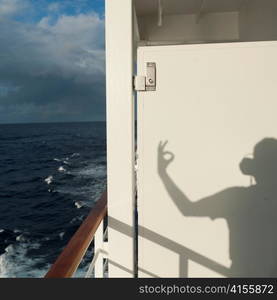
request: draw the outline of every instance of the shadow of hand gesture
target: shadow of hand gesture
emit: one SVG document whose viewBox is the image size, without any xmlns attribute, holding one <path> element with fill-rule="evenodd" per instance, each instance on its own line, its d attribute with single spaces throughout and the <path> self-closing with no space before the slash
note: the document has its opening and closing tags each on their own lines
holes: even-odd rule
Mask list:
<svg viewBox="0 0 277 300">
<path fill-rule="evenodd" d="M 165 148 L 168 143 L 168 141 L 162 142 L 161 140 L 158 147 L 158 173 L 160 174 L 164 174 L 169 165 L 174 159 L 175 157 L 173 153 L 168 151 L 165 151 Z"/>
</svg>

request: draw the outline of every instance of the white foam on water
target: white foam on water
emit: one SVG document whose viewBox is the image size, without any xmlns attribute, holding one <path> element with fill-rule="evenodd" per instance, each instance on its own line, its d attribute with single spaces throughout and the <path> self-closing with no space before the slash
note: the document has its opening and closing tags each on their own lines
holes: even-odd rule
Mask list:
<svg viewBox="0 0 277 300">
<path fill-rule="evenodd" d="M 13 245 L 9 245 L 5 250 L 5 252 L 0 257 L 0 278 L 39 278 L 43 277 L 46 273 L 50 266 L 48 264 L 45 268 L 41 269 L 36 268 L 36 264 L 43 262 L 43 258 L 29 258 L 27 255 L 27 251 L 31 249 L 38 249 L 41 245 L 38 243 L 32 243 L 34 244 L 26 243 L 18 243 Z"/>
<path fill-rule="evenodd" d="M 86 194 L 86 190 L 85 192 L 82 188 L 77 188 L 70 186 L 62 186 L 64 187 L 60 187 L 56 189 L 57 192 L 63 194 L 68 194 L 72 195 L 77 196 L 81 194 Z"/>
<path fill-rule="evenodd" d="M 23 234 L 20 235 L 16 237 L 16 241 L 20 241 L 21 242 L 26 241 L 26 240 Z"/>
<path fill-rule="evenodd" d="M 106 167 L 101 165 L 91 165 L 79 171 L 78 172 L 79 175 L 83 176 L 87 176 L 92 177 L 101 178 L 106 176 Z"/>
<path fill-rule="evenodd" d="M 12 245 L 10 245 L 5 248 L 5 252 L 8 253 L 12 252 L 13 248 L 12 249 Z"/>
<path fill-rule="evenodd" d="M 70 158 L 71 157 L 65 157 L 61 158 L 55 158 L 52 160 L 59 162 L 68 163 L 68 162 Z"/>
<path fill-rule="evenodd" d="M 70 222 L 70 224 L 72 224 L 76 222 L 81 222 L 83 218 L 83 216 L 76 216 L 78 217 L 74 217 Z"/>
<path fill-rule="evenodd" d="M 78 209 L 79 209 L 84 206 L 84 203 L 80 201 L 77 201 L 74 203 L 77 208 Z"/>
<path fill-rule="evenodd" d="M 47 177 L 44 181 L 49 185 L 51 184 L 53 180 L 53 176 L 51 175 Z"/>
<path fill-rule="evenodd" d="M 17 243 L 19 244 L 10 245 L 5 249 L 5 253 L 0 256 L 0 278 L 43 278 L 52 265 L 48 263 L 45 267 L 41 268 L 37 268 L 36 264 L 43 262 L 43 258 L 31 258 L 27 256 L 27 251 L 31 249 L 38 249 L 41 245 L 38 243 L 34 243 L 30 245 L 29 243 Z M 76 278 L 84 278 L 89 266 L 89 263 L 78 268 L 73 277 Z"/>
<path fill-rule="evenodd" d="M 59 236 L 61 240 L 62 240 L 65 233 L 66 232 L 62 232 L 58 234 L 60 235 Z"/>
<path fill-rule="evenodd" d="M 62 166 L 61 165 L 58 169 L 59 172 L 66 172 L 66 169 Z"/>
<path fill-rule="evenodd" d="M 75 201 L 79 203 L 74 205 L 76 205 L 76 207 L 80 205 L 84 206 L 91 207 L 94 202 L 98 200 L 101 195 L 106 187 L 106 183 L 104 180 L 103 182 L 95 183 L 96 184 L 91 184 L 77 188 L 70 186 L 59 188 L 56 191 L 63 194 L 69 194 L 75 196 L 76 196 L 77 200 L 78 198 L 82 197 L 82 201 Z"/>
</svg>

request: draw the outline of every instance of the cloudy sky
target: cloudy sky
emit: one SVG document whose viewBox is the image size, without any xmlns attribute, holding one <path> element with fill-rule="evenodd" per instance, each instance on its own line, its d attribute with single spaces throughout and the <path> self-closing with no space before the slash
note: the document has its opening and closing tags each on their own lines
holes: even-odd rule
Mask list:
<svg viewBox="0 0 277 300">
<path fill-rule="evenodd" d="M 105 94 L 104 27 L 104 0 L 0 0 L 0 123 L 43 122 L 72 121 L 89 121 L 105 119 Z"/>
</svg>

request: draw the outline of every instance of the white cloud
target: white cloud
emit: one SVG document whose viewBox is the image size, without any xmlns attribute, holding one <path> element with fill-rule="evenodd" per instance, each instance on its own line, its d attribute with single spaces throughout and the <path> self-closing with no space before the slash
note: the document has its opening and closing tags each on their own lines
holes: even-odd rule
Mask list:
<svg viewBox="0 0 277 300">
<path fill-rule="evenodd" d="M 25 0 L 0 0 L 0 16 L 10 16 L 15 14 L 27 8 L 28 4 L 29 3 Z"/>
<path fill-rule="evenodd" d="M 2 88 L 0 98 L 0 122 L 15 120 L 19 115 L 22 121 L 32 120 L 33 116 L 37 118 L 44 116 L 44 122 L 55 115 L 56 120 L 64 120 L 68 118 L 79 120 L 99 117 L 104 115 L 104 54 L 104 20 L 94 13 L 71 16 L 62 15 L 55 19 L 50 15 L 43 18 L 36 24 L 26 24 L 14 21 L 0 20 L 0 82 L 9 82 L 10 86 L 20 87 L 17 92 L 8 92 Z"/>
<path fill-rule="evenodd" d="M 29 37 L 29 31 L 27 34 L 28 38 L 40 44 L 41 50 L 46 51 L 48 56 L 65 71 L 71 74 L 78 74 L 82 77 L 99 72 L 104 73 L 104 51 L 103 47 L 104 33 L 104 21 L 95 14 L 81 14 L 76 16 L 60 16 L 53 25 L 52 17 L 44 17 L 39 23 L 35 31 Z"/>
<path fill-rule="evenodd" d="M 24 24 L 10 21 L 9 23 L 0 20 L 0 35 L 1 39 L 0 54 L 0 72 L 3 72 L 0 77 L 5 76 L 5 70 L 10 70 L 17 69 L 17 73 L 23 72 L 27 75 L 32 76 L 40 76 L 59 75 L 60 77 L 73 79 L 78 82 L 92 82 L 100 74 L 104 75 L 104 22 L 96 13 L 90 14 L 82 14 L 75 16 L 69 16 L 61 15 L 54 23 L 52 17 L 45 17 L 37 24 Z M 6 55 L 2 59 L 2 69 L 1 66 L 1 53 Z"/>
</svg>

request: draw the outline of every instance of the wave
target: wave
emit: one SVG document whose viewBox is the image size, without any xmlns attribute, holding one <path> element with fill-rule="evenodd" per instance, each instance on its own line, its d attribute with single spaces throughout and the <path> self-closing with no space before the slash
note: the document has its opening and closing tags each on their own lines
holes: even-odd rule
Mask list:
<svg viewBox="0 0 277 300">
<path fill-rule="evenodd" d="M 82 169 L 83 170 L 78 171 L 78 175 L 85 176 L 94 177 L 99 178 L 99 177 L 101 178 L 106 176 L 106 166 L 101 165 L 97 165 L 93 164 L 94 165 L 91 165 Z"/>
<path fill-rule="evenodd" d="M 77 201 L 74 203 L 77 208 L 78 209 L 82 208 L 85 204 L 84 203 L 80 201 Z"/>
<path fill-rule="evenodd" d="M 47 177 L 44 181 L 49 185 L 53 182 L 53 176 L 51 175 Z"/>
<path fill-rule="evenodd" d="M 61 232 L 60 234 L 59 232 L 59 236 L 61 240 L 63 239 L 65 232 Z"/>
<path fill-rule="evenodd" d="M 61 165 L 58 169 L 59 172 L 66 172 L 66 169 L 62 166 Z"/>
<path fill-rule="evenodd" d="M 62 159 L 54 158 L 53 160 L 58 162 L 62 161 Z"/>
<path fill-rule="evenodd" d="M 1 216 L 0 233 L 0 277 L 43 277 L 59 253 L 80 225 L 89 212 L 94 203 L 98 199 L 106 185 L 106 167 L 105 126 L 92 123 L 85 124 L 57 124 L 18 126 L 12 126 L 0 132 L 4 147 L 4 152 L 0 160 L 4 167 L 3 171 L 1 196 L 10 200 L 1 202 L 1 207 L 4 212 Z M 75 276 L 76 278 L 83 275 L 87 268 L 87 259 Z M 13 149 L 20 149 L 20 156 Z M 78 138 L 79 134 L 82 138 Z"/>
<path fill-rule="evenodd" d="M 40 248 L 41 244 L 37 242 L 35 243 L 26 242 L 22 242 L 22 243 L 10 245 L 5 249 L 5 253 L 0 256 L 0 278 L 43 278 L 52 265 L 48 263 L 46 265 L 43 257 L 32 258 L 28 256 L 28 251 L 36 250 Z M 73 277 L 78 278 L 84 278 L 89 266 L 90 261 L 84 261 L 77 270 Z M 59 234 L 60 239 L 63 239 L 64 231 Z"/>
<path fill-rule="evenodd" d="M 0 278 L 38 278 L 43 277 L 49 268 L 51 264 L 45 265 L 42 258 L 32 258 L 28 257 L 27 252 L 30 250 L 38 249 L 41 245 L 38 243 L 34 243 L 30 245 L 30 243 L 21 243 L 17 244 L 10 245 L 5 249 L 5 253 L 0 256 Z M 44 265 L 44 267 L 39 267 L 39 265 Z"/>
</svg>

